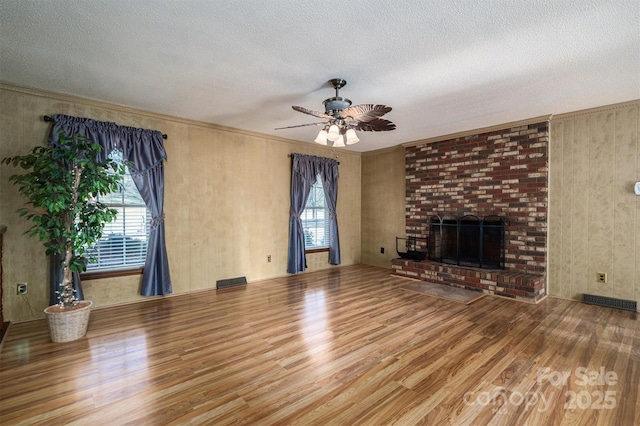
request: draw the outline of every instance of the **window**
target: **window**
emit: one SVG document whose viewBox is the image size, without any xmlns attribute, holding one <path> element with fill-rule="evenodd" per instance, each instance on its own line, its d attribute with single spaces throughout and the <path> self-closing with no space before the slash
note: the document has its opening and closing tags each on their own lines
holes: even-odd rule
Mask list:
<svg viewBox="0 0 640 426">
<path fill-rule="evenodd" d="M 107 223 L 103 231 L 102 237 L 94 246 L 89 249 L 88 254 L 94 258 L 87 266 L 87 272 L 117 269 L 129 269 L 144 266 L 146 257 L 147 245 L 151 215 L 136 187 L 127 169 L 121 190 L 98 198 L 101 202 L 118 211 L 117 217 L 113 222 Z M 114 150 L 109 157 L 116 161 L 122 162 L 122 152 Z"/>
<path fill-rule="evenodd" d="M 329 228 L 330 224 L 328 211 L 326 207 L 324 191 L 320 177 L 318 177 L 312 187 L 304 210 L 301 216 L 305 241 L 305 249 L 308 250 L 323 248 L 327 248 L 329 244 Z"/>
</svg>

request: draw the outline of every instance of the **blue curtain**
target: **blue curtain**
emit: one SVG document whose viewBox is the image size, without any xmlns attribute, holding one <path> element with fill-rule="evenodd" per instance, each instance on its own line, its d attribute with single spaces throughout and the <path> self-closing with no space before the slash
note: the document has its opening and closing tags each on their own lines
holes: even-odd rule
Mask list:
<svg viewBox="0 0 640 426">
<path fill-rule="evenodd" d="M 146 261 L 142 279 L 141 292 L 143 296 L 163 295 L 173 293 L 166 250 L 163 204 L 164 190 L 164 175 L 163 162 L 166 158 L 162 135 L 159 131 L 123 126 L 110 122 L 102 122 L 91 119 L 74 117 L 63 115 L 55 115 L 53 121 L 49 141 L 54 144 L 58 139 L 59 132 L 66 136 L 81 135 L 102 146 L 102 151 L 99 156 L 105 158 L 115 149 L 122 151 L 124 160 L 131 162 L 130 173 L 143 199 L 153 216 L 150 230 Z"/>
<path fill-rule="evenodd" d="M 322 160 L 332 160 L 328 162 L 323 161 L 323 166 L 320 171 L 320 176 L 322 180 L 325 197 L 325 201 L 330 217 L 329 259 L 329 263 L 333 265 L 340 265 L 340 249 L 338 227 L 337 216 L 336 212 L 338 192 L 338 165 L 337 161 L 329 159 Z"/>
<path fill-rule="evenodd" d="M 331 219 L 329 251 L 329 260 L 331 264 L 340 264 L 340 254 L 337 223 L 335 212 L 336 208 L 337 194 L 338 162 L 333 159 L 300 154 L 292 154 L 291 204 L 289 226 L 289 242 L 287 272 L 294 274 L 305 270 L 307 266 L 306 260 L 304 235 L 301 217 L 307 202 L 310 191 L 319 174 L 322 178 L 325 196 Z"/>
</svg>

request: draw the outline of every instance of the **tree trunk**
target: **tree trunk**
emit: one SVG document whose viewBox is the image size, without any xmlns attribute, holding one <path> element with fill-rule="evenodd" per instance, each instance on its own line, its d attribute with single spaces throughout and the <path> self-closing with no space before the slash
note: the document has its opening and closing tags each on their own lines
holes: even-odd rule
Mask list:
<svg viewBox="0 0 640 426">
<path fill-rule="evenodd" d="M 72 248 L 68 247 L 65 253 L 65 257 L 63 265 L 63 276 L 62 283 L 60 291 L 60 299 L 61 303 L 65 306 L 71 306 L 75 300 L 74 293 L 73 285 L 72 272 L 70 268 L 70 263 L 73 257 L 73 253 Z"/>
</svg>

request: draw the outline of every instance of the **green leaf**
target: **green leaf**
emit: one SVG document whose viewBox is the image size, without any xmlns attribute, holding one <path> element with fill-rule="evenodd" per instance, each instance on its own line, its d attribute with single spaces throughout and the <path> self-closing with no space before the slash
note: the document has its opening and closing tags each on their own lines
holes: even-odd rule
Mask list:
<svg viewBox="0 0 640 426">
<path fill-rule="evenodd" d="M 69 137 L 59 134 L 59 141 L 55 144 L 35 147 L 26 155 L 3 158 L 0 163 L 22 169 L 26 173 L 10 175 L 9 182 L 17 186 L 19 192 L 25 199 L 25 207 L 17 208 L 17 214 L 32 224 L 26 234 L 41 241 L 45 247 L 47 254 L 64 253 L 69 247 L 76 254 L 68 265 L 73 271 L 85 271 L 88 259 L 82 256 L 86 245 L 94 242 L 99 238 L 106 223 L 115 219 L 117 212 L 100 203 L 93 203 L 94 195 L 102 195 L 117 191 L 122 184 L 125 166 L 119 165 L 112 160 L 97 161 L 96 156 L 103 148 L 84 137 L 75 135 Z"/>
</svg>

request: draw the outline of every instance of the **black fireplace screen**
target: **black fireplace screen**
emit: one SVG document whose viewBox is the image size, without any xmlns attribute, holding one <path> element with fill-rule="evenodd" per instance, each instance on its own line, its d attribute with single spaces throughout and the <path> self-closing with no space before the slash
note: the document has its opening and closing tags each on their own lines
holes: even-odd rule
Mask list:
<svg viewBox="0 0 640 426">
<path fill-rule="evenodd" d="M 429 259 L 439 262 L 464 266 L 492 269 L 505 269 L 505 222 L 501 217 L 494 215 L 486 216 L 481 219 L 476 216 L 470 215 L 458 217 L 452 215 L 436 216 L 431 217 L 429 245 Z"/>
</svg>

